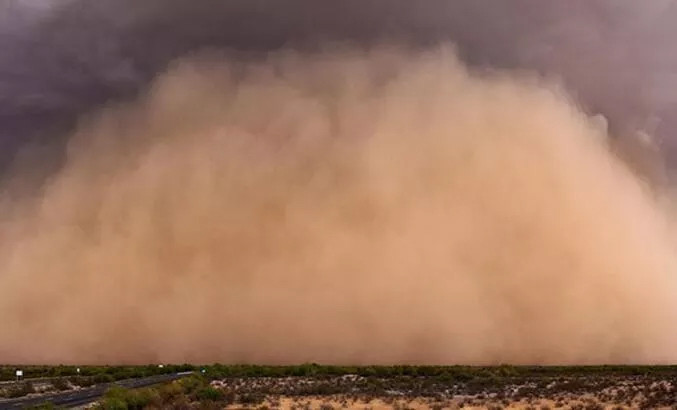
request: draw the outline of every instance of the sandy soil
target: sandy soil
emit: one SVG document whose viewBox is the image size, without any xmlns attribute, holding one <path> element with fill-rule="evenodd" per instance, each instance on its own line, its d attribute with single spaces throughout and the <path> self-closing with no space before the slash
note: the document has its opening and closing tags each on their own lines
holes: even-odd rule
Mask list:
<svg viewBox="0 0 677 410">
<path fill-rule="evenodd" d="M 309 409 L 392 409 L 396 410 L 413 409 L 531 409 L 535 410 L 558 409 L 590 410 L 613 409 L 677 409 L 677 385 L 671 377 L 664 380 L 646 376 L 566 377 L 531 379 L 516 378 L 478 386 L 471 383 L 445 383 L 416 377 L 387 379 L 351 377 L 332 378 L 284 378 L 230 379 L 214 381 L 212 385 L 245 400 L 238 400 L 228 408 Z"/>
</svg>

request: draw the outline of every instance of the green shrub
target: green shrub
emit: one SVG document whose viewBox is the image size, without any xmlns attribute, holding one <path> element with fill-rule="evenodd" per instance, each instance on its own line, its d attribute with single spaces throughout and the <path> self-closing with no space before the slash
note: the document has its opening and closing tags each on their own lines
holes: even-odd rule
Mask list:
<svg viewBox="0 0 677 410">
<path fill-rule="evenodd" d="M 206 381 L 203 377 L 196 375 L 192 375 L 182 379 L 178 381 L 179 385 L 182 387 L 183 391 L 187 394 L 191 394 L 201 389 L 206 386 Z"/>
<path fill-rule="evenodd" d="M 129 391 L 127 397 L 127 402 L 129 409 L 136 409 L 140 410 L 153 403 L 160 404 L 161 400 L 159 393 L 155 389 L 149 388 L 134 390 Z"/>
<path fill-rule="evenodd" d="M 162 402 L 168 402 L 177 397 L 183 394 L 184 392 L 183 386 L 177 380 L 168 384 L 164 385 L 159 388 L 159 392 L 160 398 Z"/>
<path fill-rule="evenodd" d="M 160 394 L 154 389 L 148 388 L 133 390 L 128 389 L 118 386 L 112 386 L 104 395 L 104 397 L 101 403 L 101 407 L 105 409 L 117 409 L 122 405 L 124 409 L 135 410 L 140 410 L 151 404 L 155 404 L 159 405 L 161 402 Z"/>
<path fill-rule="evenodd" d="M 98 408 L 102 410 L 128 410 L 129 408 L 127 404 L 123 399 L 116 397 L 111 397 L 105 398 L 99 404 Z"/>
<path fill-rule="evenodd" d="M 199 400 L 204 400 L 219 401 L 224 398 L 224 393 L 223 391 L 212 386 L 206 386 L 196 391 L 196 398 Z"/>
</svg>

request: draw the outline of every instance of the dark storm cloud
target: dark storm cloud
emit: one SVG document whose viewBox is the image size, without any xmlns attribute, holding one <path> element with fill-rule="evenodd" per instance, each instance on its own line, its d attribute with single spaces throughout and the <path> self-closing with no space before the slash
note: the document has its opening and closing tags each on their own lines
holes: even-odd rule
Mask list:
<svg viewBox="0 0 677 410">
<path fill-rule="evenodd" d="M 151 0 L 140 2 L 135 0 L 69 1 L 60 2 L 3 0 L 0 12 L 0 164 L 7 164 L 21 146 L 54 146 L 58 153 L 62 144 L 58 133 L 71 129 L 78 117 L 109 101 L 131 97 L 174 58 L 205 47 L 225 48 L 242 52 L 262 52 L 284 48 L 316 48 L 332 42 L 347 42 L 366 46 L 380 42 L 401 43 L 419 47 L 445 42 L 455 42 L 466 62 L 486 67 L 523 68 L 563 77 L 571 91 L 589 112 L 600 112 L 609 119 L 612 132 L 618 136 L 632 135 L 637 129 L 657 133 L 662 139 L 669 157 L 670 147 L 677 147 L 677 137 L 672 130 L 677 123 L 677 51 L 670 45 L 676 30 L 671 27 L 677 18 L 677 2 L 670 0 L 643 2 L 610 0 L 551 2 L 532 0 L 497 1 L 479 0 L 414 2 L 409 0 L 337 1 L 296 0 L 278 1 L 248 0 Z"/>
</svg>

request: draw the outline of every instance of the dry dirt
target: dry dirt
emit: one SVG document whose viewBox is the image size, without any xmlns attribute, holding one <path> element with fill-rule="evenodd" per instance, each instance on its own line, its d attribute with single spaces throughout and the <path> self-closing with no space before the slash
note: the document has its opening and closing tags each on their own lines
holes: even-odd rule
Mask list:
<svg viewBox="0 0 677 410">
<path fill-rule="evenodd" d="M 314 409 L 348 408 L 371 409 L 445 409 L 449 408 L 488 409 L 650 409 L 677 409 L 677 381 L 674 376 L 641 375 L 635 376 L 622 375 L 594 376 L 520 377 L 502 378 L 488 382 L 445 382 L 438 379 L 422 377 L 401 377 L 385 378 L 350 376 L 308 378 L 300 377 L 276 378 L 233 378 L 214 381 L 211 385 L 234 395 L 239 400 L 227 408 Z"/>
</svg>

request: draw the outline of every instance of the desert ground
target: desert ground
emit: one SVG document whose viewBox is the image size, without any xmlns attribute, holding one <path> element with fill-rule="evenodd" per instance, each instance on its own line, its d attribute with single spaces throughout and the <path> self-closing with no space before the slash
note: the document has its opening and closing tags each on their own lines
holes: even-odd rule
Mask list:
<svg viewBox="0 0 677 410">
<path fill-rule="evenodd" d="M 23 391 L 28 398 L 45 397 L 49 394 L 64 394 L 105 385 L 98 401 L 87 404 L 88 408 L 115 409 L 317 409 L 460 409 L 677 409 L 677 366 L 572 366 L 566 367 L 514 366 L 479 367 L 459 366 L 376 366 L 346 367 L 306 364 L 296 366 L 265 366 L 231 365 L 145 367 L 83 367 L 81 375 L 71 375 L 75 369 L 63 367 L 56 371 L 48 367 L 30 371 L 35 377 L 19 383 L 3 382 L 0 391 L 5 397 L 0 406 Z M 160 374 L 178 374 L 180 379 L 141 388 L 130 388 L 129 381 Z M 52 408 L 47 399 L 44 408 Z"/>
</svg>

